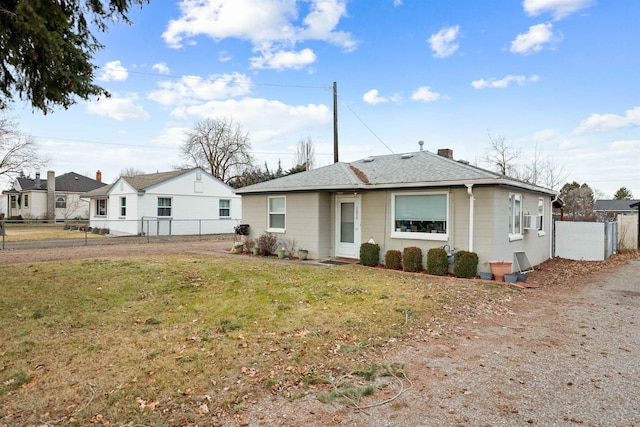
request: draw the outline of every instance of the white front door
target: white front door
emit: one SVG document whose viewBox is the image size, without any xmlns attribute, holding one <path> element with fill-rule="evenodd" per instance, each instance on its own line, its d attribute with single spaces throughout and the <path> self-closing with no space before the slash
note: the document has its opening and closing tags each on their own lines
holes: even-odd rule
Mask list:
<svg viewBox="0 0 640 427">
<path fill-rule="evenodd" d="M 336 197 L 336 246 L 335 257 L 359 258 L 359 253 L 361 237 L 361 226 L 360 222 L 361 218 L 360 199 L 358 196 L 339 196 Z"/>
</svg>

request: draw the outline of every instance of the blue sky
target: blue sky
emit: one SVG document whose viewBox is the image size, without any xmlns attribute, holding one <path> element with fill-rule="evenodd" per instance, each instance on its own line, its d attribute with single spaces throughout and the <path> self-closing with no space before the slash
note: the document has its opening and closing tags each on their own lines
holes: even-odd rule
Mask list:
<svg viewBox="0 0 640 427">
<path fill-rule="evenodd" d="M 125 167 L 150 172 L 169 170 L 180 163 L 179 150 L 187 131 L 205 117 L 230 117 L 248 131 L 256 161 L 274 168 L 279 158 L 285 169 L 293 166 L 296 143 L 310 136 L 315 146 L 317 167 L 333 162 L 332 83 L 337 81 L 339 98 L 339 160 L 350 161 L 373 155 L 418 151 L 418 140 L 425 141 L 425 150 L 452 149 L 455 157 L 480 165 L 491 134 L 520 150 L 522 164 L 531 160 L 537 147 L 538 155 L 565 169 L 568 181 L 586 182 L 608 197 L 624 185 L 640 199 L 640 6 L 636 0 L 349 0 L 152 0 L 150 4 L 131 13 L 133 25 L 115 24 L 98 38 L 107 47 L 96 54 L 98 82 L 112 93 L 112 98 L 81 102 L 67 110 L 60 109 L 46 116 L 16 101 L 13 111 L 23 132 L 33 135 L 51 161 L 47 168 L 59 174 L 71 171 L 92 176 L 100 168 L 105 182 L 112 182 Z"/>
</svg>

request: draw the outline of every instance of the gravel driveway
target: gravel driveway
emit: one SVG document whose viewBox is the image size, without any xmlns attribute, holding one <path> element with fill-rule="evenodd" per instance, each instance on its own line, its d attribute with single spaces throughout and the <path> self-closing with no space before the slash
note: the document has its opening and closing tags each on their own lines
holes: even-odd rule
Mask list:
<svg viewBox="0 0 640 427">
<path fill-rule="evenodd" d="M 404 363 L 406 374 L 412 379 L 412 387 L 392 402 L 363 411 L 322 404 L 311 398 L 288 402 L 280 397 L 251 409 L 247 425 L 277 425 L 284 426 L 321 425 L 402 426 L 640 426 L 640 260 L 636 259 L 609 274 L 599 276 L 591 283 L 539 288 L 517 297 L 509 314 L 475 319 L 462 325 L 456 337 L 431 340 L 415 344 L 389 356 L 387 363 Z M 388 397 L 393 396 L 397 390 L 390 391 Z M 378 392 L 372 399 L 381 399 Z"/>
</svg>

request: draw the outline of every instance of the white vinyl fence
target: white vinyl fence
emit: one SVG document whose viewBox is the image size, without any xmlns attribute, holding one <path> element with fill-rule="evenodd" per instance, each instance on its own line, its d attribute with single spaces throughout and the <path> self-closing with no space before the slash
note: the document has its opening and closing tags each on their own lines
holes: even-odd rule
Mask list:
<svg viewBox="0 0 640 427">
<path fill-rule="evenodd" d="M 566 259 L 590 261 L 600 261 L 608 259 L 609 256 L 617 251 L 618 238 L 617 233 L 617 223 L 613 222 L 609 223 L 588 222 L 555 221 L 555 248 L 554 255 Z"/>
</svg>

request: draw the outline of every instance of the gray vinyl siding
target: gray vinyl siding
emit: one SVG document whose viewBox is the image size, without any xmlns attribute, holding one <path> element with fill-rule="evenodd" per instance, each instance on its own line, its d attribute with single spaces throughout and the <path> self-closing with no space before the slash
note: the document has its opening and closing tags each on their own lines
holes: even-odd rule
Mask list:
<svg viewBox="0 0 640 427">
<path fill-rule="evenodd" d="M 329 256 L 331 245 L 331 200 L 329 194 L 321 193 L 303 193 L 299 194 L 244 195 L 242 195 L 243 223 L 250 225 L 250 236 L 255 240 L 268 229 L 268 197 L 284 196 L 286 201 L 285 232 L 276 234 L 280 243 L 295 241 L 296 248 L 303 248 L 309 250 L 309 259 Z"/>
</svg>

